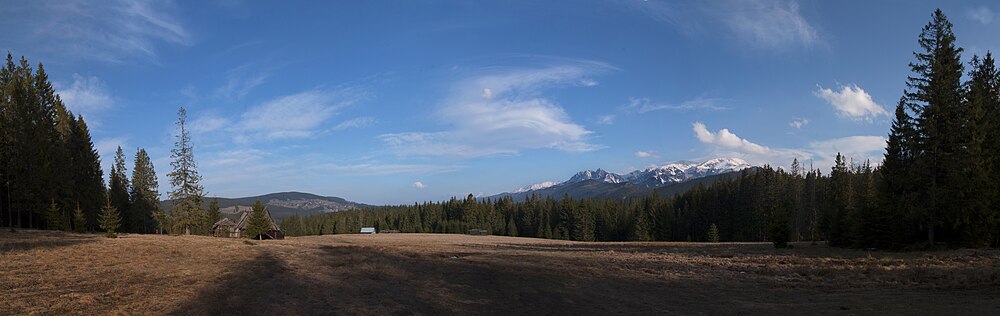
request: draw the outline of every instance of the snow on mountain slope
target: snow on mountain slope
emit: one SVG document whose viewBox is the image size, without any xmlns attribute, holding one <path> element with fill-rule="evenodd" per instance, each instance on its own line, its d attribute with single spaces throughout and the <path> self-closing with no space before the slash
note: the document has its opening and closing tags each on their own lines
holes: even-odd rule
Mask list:
<svg viewBox="0 0 1000 316">
<path fill-rule="evenodd" d="M 560 182 L 554 181 L 546 181 L 544 182 L 538 183 L 519 188 L 516 189 L 510 192 L 513 193 L 518 193 L 547 188 L 552 186 L 560 184 Z"/>
<path fill-rule="evenodd" d="M 548 181 L 519 188 L 510 193 L 520 193 L 543 189 L 559 185 L 571 184 L 588 180 L 594 180 L 602 182 L 616 184 L 629 183 L 635 185 L 649 187 L 656 187 L 664 185 L 683 182 L 699 178 L 737 171 L 752 167 L 748 162 L 738 158 L 715 158 L 703 162 L 679 161 L 635 171 L 622 175 L 606 171 L 602 169 L 581 171 L 577 173 L 567 181 L 559 183 L 552 181 Z"/>
</svg>

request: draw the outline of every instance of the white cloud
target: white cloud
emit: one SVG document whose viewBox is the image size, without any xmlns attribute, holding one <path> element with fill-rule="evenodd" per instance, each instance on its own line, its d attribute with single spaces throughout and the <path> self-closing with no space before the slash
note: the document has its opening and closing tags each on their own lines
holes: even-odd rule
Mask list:
<svg viewBox="0 0 1000 316">
<path fill-rule="evenodd" d="M 97 76 L 82 76 L 78 74 L 74 74 L 72 83 L 65 85 L 57 82 L 54 86 L 57 93 L 67 108 L 76 114 L 83 114 L 87 116 L 108 109 L 114 105 L 114 100 L 108 93 L 105 85 Z"/>
<path fill-rule="evenodd" d="M 179 20 L 174 15 L 177 10 L 174 1 L 113 1 L 92 0 L 67 2 L 57 1 L 47 1 L 27 2 L 21 6 L 11 6 L 11 10 L 18 11 L 11 14 L 14 23 L 33 29 L 25 39 L 32 47 L 38 47 L 56 54 L 67 54 L 72 58 L 90 59 L 111 62 L 121 62 L 129 58 L 139 56 L 150 58 L 156 57 L 157 46 L 162 43 L 177 45 L 191 45 L 191 36 Z"/>
<path fill-rule="evenodd" d="M 701 142 L 749 154 L 765 154 L 771 151 L 768 147 L 762 146 L 751 142 L 738 136 L 727 129 L 722 129 L 715 133 L 709 131 L 703 123 L 696 121 L 693 125 L 693 130 L 698 138 Z"/>
<path fill-rule="evenodd" d="M 809 120 L 805 118 L 794 118 L 789 124 L 789 126 L 796 129 L 800 129 L 805 126 L 809 124 Z"/>
<path fill-rule="evenodd" d="M 365 92 L 358 89 L 347 88 L 332 90 L 315 89 L 276 98 L 253 107 L 243 113 L 240 120 L 234 128 L 238 141 L 247 141 L 258 138 L 269 140 L 295 138 L 306 138 L 314 136 L 321 125 L 334 116 L 338 110 L 361 101 L 366 97 Z"/>
<path fill-rule="evenodd" d="M 482 93 L 482 97 L 485 99 L 489 99 L 492 98 L 493 94 L 492 95 L 492 90 L 488 88 L 484 88 Z"/>
<path fill-rule="evenodd" d="M 700 122 L 695 122 L 693 129 L 697 138 L 704 143 L 712 145 L 721 150 L 713 153 L 713 157 L 722 156 L 737 156 L 755 164 L 770 164 L 774 166 L 788 166 L 794 157 L 804 162 L 808 161 L 817 168 L 827 169 L 833 165 L 836 154 L 840 153 L 858 163 L 869 160 L 874 164 L 881 163 L 886 140 L 883 136 L 851 136 L 810 142 L 803 148 L 773 148 L 757 144 L 739 137 L 725 129 L 713 134 Z"/>
<path fill-rule="evenodd" d="M 422 189 L 427 188 L 427 185 L 419 181 L 413 183 L 413 186 L 418 189 Z"/>
<path fill-rule="evenodd" d="M 995 14 L 991 9 L 985 6 L 980 6 L 980 7 L 969 9 L 967 12 L 968 17 L 973 20 L 977 21 L 983 24 L 990 24 L 994 20 Z"/>
<path fill-rule="evenodd" d="M 354 128 L 362 128 L 367 127 L 375 123 L 377 119 L 370 117 L 359 117 L 344 121 L 340 123 L 333 128 L 335 130 L 344 130 Z"/>
<path fill-rule="evenodd" d="M 613 125 L 616 118 L 616 115 L 603 115 L 598 117 L 597 116 L 596 122 L 597 124 L 604 125 Z"/>
<path fill-rule="evenodd" d="M 502 154 L 516 154 L 523 150 L 549 148 L 570 152 L 592 151 L 602 147 L 591 143 L 588 138 L 591 132 L 573 121 L 561 105 L 541 95 L 545 89 L 560 86 L 572 85 L 590 74 L 612 69 L 607 64 L 585 61 L 578 61 L 561 65 L 530 69 L 492 69 L 490 73 L 458 82 L 435 112 L 435 117 L 454 127 L 445 131 L 433 132 L 408 132 L 384 134 L 379 137 L 398 155 L 440 156 L 474 157 Z M 488 88 L 490 99 L 485 99 L 483 94 Z"/>
<path fill-rule="evenodd" d="M 639 113 L 643 113 L 660 110 L 678 110 L 682 111 L 691 110 L 727 110 L 727 107 L 720 105 L 722 99 L 708 98 L 698 98 L 682 102 L 678 104 L 658 103 L 653 102 L 648 98 L 630 98 L 628 104 L 624 105 L 622 109 Z"/>
<path fill-rule="evenodd" d="M 842 86 L 839 92 L 831 89 L 819 87 L 815 95 L 825 100 L 837 110 L 838 114 L 844 117 L 856 120 L 871 120 L 879 116 L 888 116 L 889 114 L 882 106 L 875 103 L 870 95 L 862 89 L 856 85 L 851 85 L 847 86 Z"/>
<path fill-rule="evenodd" d="M 637 151 L 639 152 L 635 152 L 634 155 L 639 158 L 658 158 L 658 156 L 654 153 L 650 151 Z"/>
</svg>

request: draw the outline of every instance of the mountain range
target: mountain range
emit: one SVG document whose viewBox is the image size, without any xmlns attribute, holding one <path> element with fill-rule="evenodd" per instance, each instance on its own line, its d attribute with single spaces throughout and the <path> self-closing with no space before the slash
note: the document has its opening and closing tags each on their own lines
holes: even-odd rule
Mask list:
<svg viewBox="0 0 1000 316">
<path fill-rule="evenodd" d="M 609 198 L 616 199 L 646 195 L 655 190 L 661 194 L 673 194 L 685 191 L 701 183 L 710 184 L 722 178 L 734 176 L 742 170 L 754 167 L 740 158 L 717 158 L 702 162 L 680 161 L 633 171 L 623 174 L 618 174 L 601 169 L 581 171 L 572 176 L 569 180 L 562 182 L 548 181 L 527 186 L 492 196 L 496 198 L 510 196 L 517 200 L 522 200 L 526 197 L 534 194 L 544 197 L 561 198 L 564 194 L 576 198 Z"/>
</svg>

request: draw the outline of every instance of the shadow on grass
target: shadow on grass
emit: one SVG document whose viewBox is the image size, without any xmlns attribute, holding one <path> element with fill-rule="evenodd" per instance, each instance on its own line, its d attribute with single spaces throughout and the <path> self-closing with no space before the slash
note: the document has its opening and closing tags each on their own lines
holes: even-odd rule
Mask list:
<svg viewBox="0 0 1000 316">
<path fill-rule="evenodd" d="M 0 233 L 0 254 L 42 249 L 53 249 L 95 242 L 104 235 L 95 235 L 73 234 L 62 232 L 34 231 L 26 230 L 22 230 L 16 233 L 11 233 L 6 230 Z"/>
<path fill-rule="evenodd" d="M 708 314 L 841 313 L 845 311 L 867 313 L 890 311 L 911 312 L 982 311 L 1000 307 L 990 296 L 974 291 L 939 292 L 884 288 L 863 288 L 840 291 L 712 278 L 645 278 L 635 275 L 591 272 L 587 269 L 568 269 L 566 263 L 554 264 L 544 257 L 501 257 L 483 258 L 471 256 L 382 250 L 376 247 L 344 246 L 320 246 L 303 253 L 262 252 L 260 256 L 198 293 L 193 301 L 183 303 L 172 314 L 324 315 L 329 314 L 474 314 L 495 315 L 528 314 Z M 948 296 L 949 300 L 937 301 L 926 298 L 941 295 Z"/>
<path fill-rule="evenodd" d="M 677 289 L 662 282 L 642 281 L 571 274 L 542 267 L 536 270 L 513 265 L 473 262 L 442 255 L 395 254 L 364 247 L 348 246 L 333 247 L 323 246 L 318 249 L 318 259 L 309 273 L 292 268 L 280 258 L 265 253 L 237 272 L 198 294 L 196 299 L 175 310 L 174 314 L 356 314 L 365 313 L 388 314 L 453 314 L 461 312 L 477 314 L 613 314 L 622 312 L 647 314 L 668 311 L 664 306 L 688 306 L 690 312 L 697 302 L 680 302 L 669 298 Z"/>
</svg>

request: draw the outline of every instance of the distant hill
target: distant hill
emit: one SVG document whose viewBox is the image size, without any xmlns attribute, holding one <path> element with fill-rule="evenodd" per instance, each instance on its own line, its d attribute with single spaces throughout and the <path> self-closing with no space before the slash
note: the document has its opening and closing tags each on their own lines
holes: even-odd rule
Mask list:
<svg viewBox="0 0 1000 316">
<path fill-rule="evenodd" d="M 233 217 L 240 210 L 249 209 L 258 200 L 265 204 L 272 216 L 278 219 L 297 214 L 302 216 L 341 211 L 360 208 L 370 207 L 370 205 L 348 201 L 339 197 L 330 197 L 298 192 L 280 192 L 256 196 L 236 198 L 209 197 L 205 198 L 204 205 L 206 209 L 212 199 L 217 199 L 222 213 L 228 217 Z M 161 207 L 165 210 L 171 209 L 173 205 L 173 200 L 161 201 Z"/>
</svg>

